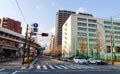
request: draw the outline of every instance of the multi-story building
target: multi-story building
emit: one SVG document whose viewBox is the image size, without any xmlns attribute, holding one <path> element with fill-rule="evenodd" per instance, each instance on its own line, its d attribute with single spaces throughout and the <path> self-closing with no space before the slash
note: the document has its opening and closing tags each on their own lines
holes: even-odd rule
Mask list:
<svg viewBox="0 0 120 74">
<path fill-rule="evenodd" d="M 54 49 L 55 48 L 62 44 L 62 27 L 65 22 L 71 14 L 75 14 L 75 12 L 71 11 L 63 10 L 59 10 L 56 15 L 56 20 L 55 33 L 55 43 L 54 47 L 55 45 Z"/>
<path fill-rule="evenodd" d="M 1 19 L 0 26 L 8 29 L 18 33 L 21 34 L 22 31 L 21 22 L 13 20 L 13 19 L 6 17 L 4 17 Z"/>
<path fill-rule="evenodd" d="M 98 50 L 95 49 L 97 49 L 95 45 L 97 43 L 99 42 L 100 44 L 101 54 L 106 54 L 104 53 L 109 52 L 109 54 L 111 50 L 110 49 L 110 45 L 111 47 L 110 42 L 112 41 L 112 43 L 113 43 L 115 47 L 113 48 L 120 50 L 120 22 L 118 21 L 112 20 L 114 21 L 110 21 L 110 19 L 107 19 L 97 18 L 90 14 L 86 13 L 81 13 L 77 14 L 74 14 L 70 15 L 70 16 L 64 24 L 62 30 L 63 30 L 62 37 L 62 50 L 63 56 L 69 57 L 75 55 L 76 55 L 76 50 L 79 49 L 78 44 L 80 41 L 84 41 L 80 39 L 83 37 L 84 39 L 85 44 L 86 42 L 86 48 L 85 48 L 87 56 L 88 55 L 89 55 L 92 48 L 94 52 Z M 96 43 L 96 39 L 99 39 L 99 41 L 97 42 Z M 110 36 L 112 36 L 112 40 L 111 41 Z M 110 33 L 112 32 L 113 33 L 112 35 Z"/>
<path fill-rule="evenodd" d="M 16 21 L 12 19 L 5 17 L 3 17 L 0 22 L 0 52 L 3 54 L 0 54 L 0 57 L 3 56 L 6 58 L 13 57 L 15 57 L 16 52 L 19 52 L 19 49 L 21 42 L 20 42 L 22 38 L 23 41 L 23 36 L 21 34 L 22 30 L 21 23 L 18 21 Z"/>
<path fill-rule="evenodd" d="M 54 35 L 52 35 L 50 41 L 50 51 L 52 55 L 55 55 L 54 45 L 55 39 Z"/>
</svg>

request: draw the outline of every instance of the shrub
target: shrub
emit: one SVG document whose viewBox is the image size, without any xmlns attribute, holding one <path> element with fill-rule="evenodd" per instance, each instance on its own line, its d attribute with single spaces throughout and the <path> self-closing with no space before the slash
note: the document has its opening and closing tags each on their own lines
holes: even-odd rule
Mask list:
<svg viewBox="0 0 120 74">
<path fill-rule="evenodd" d="M 33 57 L 29 57 L 29 58 L 28 60 L 26 56 L 24 59 L 24 63 L 29 63 L 33 61 L 34 60 Z"/>
</svg>

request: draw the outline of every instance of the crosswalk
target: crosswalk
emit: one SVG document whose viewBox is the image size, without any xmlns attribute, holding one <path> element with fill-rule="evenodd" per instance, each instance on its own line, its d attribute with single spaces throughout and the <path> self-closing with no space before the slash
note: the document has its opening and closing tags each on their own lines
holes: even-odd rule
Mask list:
<svg viewBox="0 0 120 74">
<path fill-rule="evenodd" d="M 49 69 L 56 70 L 54 69 L 63 70 L 76 69 L 96 69 L 94 67 L 88 66 L 80 66 L 82 65 L 77 66 L 73 65 L 68 65 L 61 64 L 57 65 L 38 65 L 24 66 L 19 69 L 28 69 L 28 70 L 32 69 L 36 69 L 41 70 L 42 69 L 47 70 Z"/>
<path fill-rule="evenodd" d="M 37 64 L 39 65 L 29 65 L 28 67 L 28 65 L 20 67 L 14 68 L 13 69 L 14 70 L 18 69 L 16 70 L 23 70 L 21 71 L 25 70 L 23 71 L 29 70 L 31 71 L 36 70 L 34 71 L 38 70 L 36 71 L 49 70 L 109 70 L 113 69 L 120 70 L 120 66 L 104 66 L 90 65 L 82 65 L 68 64 L 53 64 L 55 65 L 47 64 L 41 64 L 43 65 Z M 0 68 L 0 72 L 2 72 L 8 70 L 9 68 Z M 10 68 L 11 69 L 13 68 Z"/>
</svg>

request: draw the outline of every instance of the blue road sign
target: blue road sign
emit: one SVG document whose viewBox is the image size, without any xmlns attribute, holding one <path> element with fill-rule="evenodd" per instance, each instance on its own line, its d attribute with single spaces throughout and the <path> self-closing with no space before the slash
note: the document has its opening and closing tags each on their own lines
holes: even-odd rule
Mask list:
<svg viewBox="0 0 120 74">
<path fill-rule="evenodd" d="M 39 24 L 35 23 L 32 25 L 36 28 L 39 26 L 37 25 Z"/>
</svg>

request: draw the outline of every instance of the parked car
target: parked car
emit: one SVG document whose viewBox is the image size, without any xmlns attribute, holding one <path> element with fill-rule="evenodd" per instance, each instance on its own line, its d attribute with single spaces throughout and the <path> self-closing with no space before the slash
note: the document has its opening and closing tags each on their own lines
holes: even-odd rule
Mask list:
<svg viewBox="0 0 120 74">
<path fill-rule="evenodd" d="M 75 63 L 84 64 L 88 64 L 87 60 L 83 57 L 74 57 L 73 60 Z"/>
<path fill-rule="evenodd" d="M 108 65 L 108 62 L 102 61 L 100 62 L 95 63 L 98 65 Z"/>
<path fill-rule="evenodd" d="M 95 64 L 99 64 L 104 65 L 102 64 L 106 64 L 108 63 L 101 60 L 94 58 L 90 58 L 86 61 L 88 61 L 88 63 Z"/>
<path fill-rule="evenodd" d="M 68 58 L 66 57 L 60 57 L 59 60 L 64 61 L 68 61 Z"/>
<path fill-rule="evenodd" d="M 103 61 L 95 58 L 90 58 L 86 61 L 88 61 L 88 63 L 97 64 L 97 63 Z"/>
</svg>

